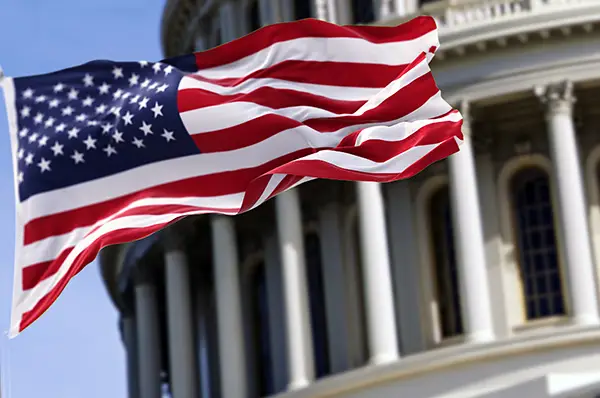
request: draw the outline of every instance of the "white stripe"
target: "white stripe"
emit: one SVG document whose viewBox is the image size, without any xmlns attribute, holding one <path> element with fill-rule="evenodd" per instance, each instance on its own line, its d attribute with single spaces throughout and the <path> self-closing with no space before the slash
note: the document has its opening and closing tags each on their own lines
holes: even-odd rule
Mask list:
<svg viewBox="0 0 600 398">
<path fill-rule="evenodd" d="M 418 120 L 407 122 L 403 122 L 390 126 L 376 126 L 364 129 L 361 131 L 356 140 L 356 145 L 359 145 L 369 140 L 399 141 L 406 138 L 423 127 L 443 122 L 458 122 L 463 118 L 459 112 L 453 112 L 443 117 L 436 119 Z"/>
<path fill-rule="evenodd" d="M 335 147 L 342 138 L 353 131 L 377 125 L 393 125 L 406 120 L 415 120 L 440 116 L 451 110 L 450 105 L 445 102 L 438 93 L 427 101 L 424 105 L 410 114 L 397 120 L 384 123 L 373 123 L 350 126 L 327 134 L 318 133 L 306 126 L 302 126 L 282 132 L 251 146 L 233 151 L 201 154 L 150 164 L 110 176 L 33 196 L 17 206 L 18 221 L 24 225 L 32 219 L 97 203 L 139 191 L 150 187 L 188 178 L 226 171 L 255 167 L 282 156 L 307 147 Z M 177 175 L 173 174 L 170 170 L 178 170 Z M 153 175 L 151 182 L 146 176 Z"/>
<path fill-rule="evenodd" d="M 426 155 L 441 144 L 432 144 L 430 145 L 422 145 L 413 147 L 390 159 L 384 162 L 377 162 L 348 153 L 330 150 L 321 151 L 290 162 L 291 163 L 298 161 L 313 160 L 317 160 L 325 162 L 342 169 L 375 174 L 380 173 L 400 173 L 404 171 L 414 163 Z"/>
<path fill-rule="evenodd" d="M 367 88 L 325 85 L 309 83 L 295 82 L 280 79 L 268 78 L 263 78 L 249 79 L 236 86 L 230 87 L 223 86 L 212 83 L 197 80 L 190 77 L 183 77 L 179 86 L 179 90 L 190 89 L 200 89 L 221 95 L 229 95 L 250 93 L 262 87 L 266 87 L 308 93 L 325 97 L 336 100 L 355 101 L 366 101 L 382 89 L 380 88 Z"/>
<path fill-rule="evenodd" d="M 66 234 L 53 236 L 27 245 L 20 249 L 22 251 L 21 262 L 19 266 L 24 267 L 38 263 L 53 260 L 66 248 L 72 247 L 89 232 L 113 219 L 119 217 L 124 213 L 132 209 L 144 206 L 163 205 L 187 205 L 201 207 L 207 207 L 221 209 L 240 209 L 242 202 L 245 193 L 238 193 L 236 194 L 210 197 L 154 198 L 148 198 L 137 200 L 124 207 L 117 212 L 104 219 L 97 222 L 94 225 L 78 228 Z M 222 214 L 234 214 L 237 212 L 225 212 Z"/>
<path fill-rule="evenodd" d="M 18 190 L 18 184 L 16 174 L 18 168 L 17 159 L 18 141 L 17 134 L 18 130 L 17 119 L 17 111 L 15 105 L 15 92 L 13 79 L 6 77 L 0 80 L 0 85 L 3 89 L 8 121 L 13 169 L 14 196 L 16 205 L 19 203 Z M 20 267 L 14 266 L 12 303 L 14 303 L 22 296 L 22 275 Z M 15 264 L 21 264 L 18 249 L 23 239 L 23 229 L 18 216 L 15 221 L 15 256 L 14 260 Z M 11 313 L 9 338 L 13 337 L 19 332 L 12 330 L 19 325 L 20 315 L 16 311 L 13 304 L 12 304 Z"/>
<path fill-rule="evenodd" d="M 276 43 L 258 52 L 231 63 L 201 70 L 197 73 L 208 79 L 239 78 L 287 60 L 369 63 L 383 65 L 401 65 L 408 64 L 414 60 L 416 54 L 428 51 L 431 46 L 439 46 L 437 29 L 412 40 L 383 43 L 372 43 L 360 38 L 300 38 Z"/>
<path fill-rule="evenodd" d="M 308 120 L 320 118 L 338 118 L 361 115 L 365 112 L 378 106 L 385 100 L 423 76 L 427 75 L 431 71 L 428 65 L 424 60 L 401 76 L 388 84 L 384 89 L 376 89 L 369 101 L 354 113 L 338 114 L 319 108 L 308 106 L 299 106 L 275 109 L 250 102 L 239 101 L 211 106 L 192 110 L 181 113 L 181 117 L 186 130 L 192 134 L 196 134 L 229 128 L 268 114 L 275 114 L 301 122 Z M 331 87 L 343 97 L 345 88 Z M 180 84 L 180 89 L 186 80 L 194 80 L 189 78 L 183 78 Z"/>
</svg>

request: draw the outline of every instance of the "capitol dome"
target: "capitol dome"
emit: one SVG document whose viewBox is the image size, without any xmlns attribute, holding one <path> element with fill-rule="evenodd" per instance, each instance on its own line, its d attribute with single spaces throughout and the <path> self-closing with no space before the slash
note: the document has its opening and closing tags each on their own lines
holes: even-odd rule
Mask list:
<svg viewBox="0 0 600 398">
<path fill-rule="evenodd" d="M 284 398 L 349 397 L 466 398 L 600 397 L 600 318 L 599 305 L 600 225 L 600 0 L 167 0 L 160 34 L 165 57 L 208 49 L 273 23 L 312 17 L 340 24 L 394 25 L 426 13 L 438 22 L 441 45 L 431 66 L 445 99 L 463 112 L 465 140 L 461 151 L 410 179 L 387 184 L 315 180 L 282 194 L 253 211 L 237 216 L 201 216 L 187 219 L 142 241 L 106 248 L 101 255 L 101 269 L 111 298 L 120 311 L 120 326 L 127 357 L 130 398 L 250 398 L 272 396 Z"/>
</svg>

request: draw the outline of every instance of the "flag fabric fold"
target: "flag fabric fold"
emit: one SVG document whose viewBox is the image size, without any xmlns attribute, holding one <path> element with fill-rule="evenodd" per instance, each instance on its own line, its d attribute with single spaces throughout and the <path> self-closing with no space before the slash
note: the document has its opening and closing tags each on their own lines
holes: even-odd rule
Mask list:
<svg viewBox="0 0 600 398">
<path fill-rule="evenodd" d="M 314 178 L 387 182 L 411 177 L 429 165 L 457 152 L 462 139 L 462 115 L 444 101 L 428 66 L 439 44 L 436 24 L 431 17 L 419 17 L 396 27 L 340 26 L 312 19 L 268 26 L 239 39 L 207 51 L 153 62 L 96 61 L 52 73 L 3 80 L 9 123 L 15 179 L 16 207 L 15 275 L 10 334 L 13 338 L 38 318 L 55 301 L 70 280 L 106 246 L 139 240 L 186 216 L 210 213 L 233 215 L 252 209 L 278 194 Z"/>
</svg>

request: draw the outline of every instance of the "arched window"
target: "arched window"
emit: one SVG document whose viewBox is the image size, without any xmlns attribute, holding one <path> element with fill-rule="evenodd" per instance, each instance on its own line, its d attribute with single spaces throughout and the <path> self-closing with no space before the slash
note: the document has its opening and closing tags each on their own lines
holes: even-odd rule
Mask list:
<svg viewBox="0 0 600 398">
<path fill-rule="evenodd" d="M 431 234 L 434 268 L 435 287 L 438 306 L 442 338 L 447 338 L 463 334 L 463 328 L 460 303 L 460 294 L 454 240 L 449 193 L 449 188 L 445 186 L 437 191 L 430 199 L 429 208 L 429 227 Z"/>
<path fill-rule="evenodd" d="M 375 21 L 375 9 L 373 0 L 352 0 L 353 23 L 358 24 L 366 24 Z"/>
<path fill-rule="evenodd" d="M 327 318 L 325 308 L 325 299 L 322 264 L 321 249 L 319 236 L 315 233 L 310 233 L 305 236 L 305 250 L 307 273 L 307 281 L 309 293 L 309 300 L 314 354 L 315 362 L 315 369 L 317 378 L 325 376 L 330 373 L 329 353 L 327 333 Z"/>
<path fill-rule="evenodd" d="M 530 168 L 520 172 L 512 178 L 511 183 L 512 202 L 514 217 L 515 234 L 517 242 L 521 277 L 526 308 L 526 315 L 529 320 L 565 314 L 565 309 L 557 247 L 556 231 L 554 225 L 549 176 L 542 170 L 538 168 Z"/>
<path fill-rule="evenodd" d="M 250 303 L 252 318 L 252 329 L 253 345 L 255 349 L 255 354 L 256 383 L 259 396 L 267 396 L 273 394 L 274 390 L 271 365 L 272 365 L 272 358 L 269 329 L 269 309 L 268 304 L 266 275 L 264 261 L 256 265 L 251 276 L 250 285 Z"/>
</svg>

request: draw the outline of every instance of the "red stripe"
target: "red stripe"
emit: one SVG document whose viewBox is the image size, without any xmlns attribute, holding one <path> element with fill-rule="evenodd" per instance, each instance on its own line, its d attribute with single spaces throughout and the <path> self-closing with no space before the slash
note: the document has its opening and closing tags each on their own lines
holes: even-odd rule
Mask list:
<svg viewBox="0 0 600 398">
<path fill-rule="evenodd" d="M 146 237 L 168 225 L 166 223 L 145 228 L 134 228 L 118 230 L 106 235 L 102 236 L 90 245 L 76 257 L 72 265 L 68 271 L 48 293 L 37 302 L 31 310 L 23 313 L 19 325 L 19 331 L 22 331 L 40 317 L 54 302 L 62 292 L 70 280 L 83 269 L 83 267 L 95 259 L 101 248 L 110 245 L 119 244 L 141 239 Z M 171 223 L 178 221 L 174 219 Z"/>
<path fill-rule="evenodd" d="M 321 96 L 304 92 L 286 89 L 275 88 L 264 86 L 250 92 L 230 95 L 224 95 L 197 88 L 191 88 L 179 90 L 177 98 L 178 108 L 180 113 L 197 109 L 229 103 L 236 102 L 247 102 L 275 109 L 279 109 L 297 106 L 310 106 L 320 108 L 335 113 L 350 113 L 354 112 L 362 106 L 366 101 L 352 101 L 336 100 Z"/>
<path fill-rule="evenodd" d="M 24 227 L 24 244 L 27 245 L 52 236 L 62 235 L 72 231 L 77 228 L 89 226 L 109 216 L 126 207 L 136 200 L 157 197 L 186 197 L 190 196 L 207 197 L 218 196 L 243 192 L 247 189 L 249 182 L 274 168 L 292 160 L 313 152 L 311 148 L 297 151 L 280 157 L 253 168 L 249 168 L 189 178 L 155 186 L 144 190 L 87 206 L 34 219 L 27 223 Z"/>
<path fill-rule="evenodd" d="M 241 38 L 206 51 L 196 53 L 196 64 L 200 70 L 230 63 L 251 55 L 276 43 L 283 42 L 299 38 L 315 37 L 330 38 L 336 37 L 359 38 L 374 43 L 384 43 L 414 40 L 436 29 L 436 23 L 432 17 L 423 16 L 394 27 L 372 26 L 340 26 L 319 20 L 311 19 L 272 25 L 264 27 Z"/>
<path fill-rule="evenodd" d="M 293 82 L 327 85 L 331 86 L 350 87 L 383 88 L 399 74 L 408 65 L 390 65 L 348 62 L 291 60 L 287 60 L 263 69 L 257 70 L 243 77 L 215 79 L 210 79 L 197 74 L 187 75 L 195 79 L 227 87 L 235 87 L 250 79 L 261 79 L 268 78 L 285 80 Z"/>
</svg>

